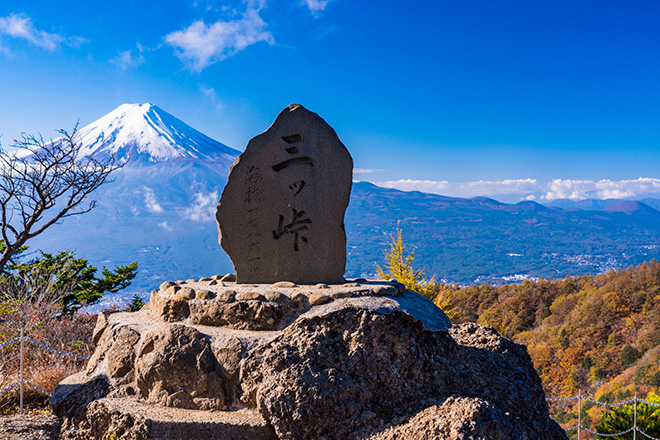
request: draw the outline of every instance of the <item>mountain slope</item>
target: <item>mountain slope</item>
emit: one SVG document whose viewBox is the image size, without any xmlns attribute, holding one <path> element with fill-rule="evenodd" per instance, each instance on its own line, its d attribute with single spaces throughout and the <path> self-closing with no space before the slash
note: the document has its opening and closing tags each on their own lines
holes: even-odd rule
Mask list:
<svg viewBox="0 0 660 440">
<path fill-rule="evenodd" d="M 650 206 L 638 201 L 629 201 L 625 200 L 617 203 L 604 209 L 603 211 L 608 212 L 617 212 L 624 213 L 629 215 L 634 214 L 641 214 L 655 216 L 660 216 L 660 212 Z"/>
</svg>

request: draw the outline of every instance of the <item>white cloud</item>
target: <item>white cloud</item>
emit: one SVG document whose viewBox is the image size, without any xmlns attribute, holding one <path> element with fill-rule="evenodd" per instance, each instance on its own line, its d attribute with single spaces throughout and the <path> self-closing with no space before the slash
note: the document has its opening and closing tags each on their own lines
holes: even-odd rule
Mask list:
<svg viewBox="0 0 660 440">
<path fill-rule="evenodd" d="M 157 201 L 154 192 L 152 189 L 145 186 L 143 188 L 145 195 L 145 206 L 147 210 L 153 213 L 160 213 L 165 212 L 161 205 Z"/>
<path fill-rule="evenodd" d="M 574 179 L 555 179 L 546 183 L 539 182 L 535 179 L 511 179 L 495 181 L 484 181 L 458 182 L 402 179 L 394 181 L 374 182 L 376 185 L 408 191 L 419 191 L 457 197 L 493 196 L 502 195 L 518 195 L 521 200 L 540 200 L 548 201 L 559 199 L 581 200 L 586 199 L 606 199 L 610 198 L 621 199 L 630 199 L 653 196 L 660 196 L 660 178 L 641 178 L 626 180 L 616 180 L 604 179 L 599 181 Z"/>
<path fill-rule="evenodd" d="M 165 36 L 165 42 L 175 48 L 178 57 L 194 71 L 199 72 L 210 65 L 235 54 L 249 46 L 258 42 L 264 41 L 272 45 L 274 41 L 272 34 L 266 30 L 267 25 L 259 15 L 259 11 L 264 7 L 265 1 L 247 1 L 247 9 L 240 19 L 229 21 L 219 21 L 208 25 L 202 20 L 197 20 L 184 30 L 174 32 Z"/>
<path fill-rule="evenodd" d="M 223 103 L 219 100 L 218 95 L 214 88 L 205 84 L 199 84 L 199 89 L 202 94 L 215 106 L 217 112 L 223 110 Z"/>
<path fill-rule="evenodd" d="M 384 171 L 385 170 L 379 169 L 361 169 L 355 168 L 357 169 L 353 169 L 353 174 L 359 174 L 372 173 Z"/>
<path fill-rule="evenodd" d="M 313 14 L 316 14 L 321 11 L 324 10 L 327 5 L 331 0 L 303 0 L 303 2 L 302 3 L 306 5 Z"/>
<path fill-rule="evenodd" d="M 415 190 L 429 193 L 440 194 L 447 196 L 464 197 L 489 196 L 505 194 L 521 194 L 539 191 L 539 186 L 536 179 L 510 179 L 498 181 L 489 181 L 457 182 L 403 179 L 395 181 L 376 182 L 377 185 L 390 188 L 394 188 L 406 191 L 411 191 Z"/>
<path fill-rule="evenodd" d="M 613 181 L 608 179 L 604 179 L 599 181 L 585 180 L 559 179 L 555 179 L 548 184 L 548 192 L 541 198 L 546 200 L 563 199 L 579 200 L 590 198 L 600 199 L 615 198 L 621 199 L 632 198 L 643 195 L 656 193 L 660 193 L 660 179 L 654 178 L 640 178 L 637 179 Z"/>
<path fill-rule="evenodd" d="M 163 222 L 158 223 L 158 226 L 166 230 L 167 231 L 172 231 L 174 228 L 170 225 L 169 225 L 167 221 L 163 221 Z"/>
<path fill-rule="evenodd" d="M 144 64 L 145 60 L 141 46 L 138 45 L 138 51 L 137 55 L 133 55 L 132 51 L 128 50 L 119 52 L 117 56 L 111 59 L 110 58 L 110 62 L 118 67 L 122 70 L 126 70 L 130 68 L 134 68 Z"/>
<path fill-rule="evenodd" d="M 61 44 L 66 43 L 73 47 L 78 47 L 87 41 L 83 38 L 79 37 L 75 37 L 67 38 L 58 34 L 45 32 L 36 28 L 32 22 L 31 18 L 25 14 L 18 14 L 12 13 L 5 17 L 0 17 L 0 35 L 5 35 L 12 38 L 23 39 L 34 45 L 50 51 L 55 51 Z M 0 51 L 7 53 L 8 49 L 4 46 L 0 46 Z"/>
<path fill-rule="evenodd" d="M 217 190 L 210 193 L 196 193 L 193 197 L 193 201 L 192 205 L 184 210 L 184 217 L 197 222 L 207 222 L 214 221 L 216 209 L 219 198 Z"/>
</svg>

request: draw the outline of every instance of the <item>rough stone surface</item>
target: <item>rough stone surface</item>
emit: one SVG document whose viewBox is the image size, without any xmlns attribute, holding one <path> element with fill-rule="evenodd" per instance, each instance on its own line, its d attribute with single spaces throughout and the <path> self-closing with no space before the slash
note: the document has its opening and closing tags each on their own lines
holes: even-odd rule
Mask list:
<svg viewBox="0 0 660 440">
<path fill-rule="evenodd" d="M 311 295 L 309 300 L 311 305 L 319 305 L 327 303 L 332 301 L 332 298 L 329 296 L 319 292 L 316 292 Z"/>
<path fill-rule="evenodd" d="M 499 336 L 492 328 L 467 323 L 452 327 L 446 316 L 428 299 L 390 283 L 365 280 L 350 286 L 331 284 L 317 292 L 306 285 L 274 290 L 272 285 L 231 285 L 237 293 L 255 292 L 263 296 L 261 300 L 247 299 L 231 302 L 195 299 L 185 300 L 158 290 L 152 297 L 153 304 L 135 313 L 114 313 L 101 315 L 93 336 L 98 346 L 85 371 L 66 379 L 57 388 L 51 402 L 56 413 L 64 419 L 61 439 L 111 438 L 126 439 L 234 438 L 324 440 L 349 439 L 505 439 L 542 440 L 567 439 L 558 425 L 550 420 L 541 384 L 525 348 Z M 188 316 L 175 324 L 164 319 L 157 311 L 176 298 L 188 307 Z M 317 293 L 337 296 L 329 303 L 314 305 L 310 298 Z M 204 282 L 187 283 L 186 287 L 197 290 Z"/>
<path fill-rule="evenodd" d="M 165 290 L 168 288 L 176 285 L 174 282 L 170 281 L 164 281 L 159 287 L 160 290 Z"/>
<path fill-rule="evenodd" d="M 219 279 L 219 280 L 223 282 L 235 282 L 236 280 L 236 275 L 234 274 L 227 274 L 223 276 Z"/>
<path fill-rule="evenodd" d="M 226 303 L 233 302 L 235 301 L 236 293 L 235 291 L 231 290 L 224 290 L 217 294 L 216 299 L 217 301 Z"/>
<path fill-rule="evenodd" d="M 131 398 L 104 398 L 92 402 L 79 420 L 65 419 L 60 440 L 88 440 L 92 439 L 115 440 L 177 440 L 186 439 L 195 440 L 199 439 L 208 440 L 277 440 L 272 428 L 258 412 L 245 410 L 232 412 L 215 411 L 211 412 L 159 407 L 148 405 Z"/>
<path fill-rule="evenodd" d="M 431 406 L 408 418 L 395 426 L 369 437 L 368 440 L 396 440 L 403 439 L 416 440 L 439 439 L 474 440 L 532 440 L 539 438 L 530 432 L 527 426 L 519 420 L 509 417 L 491 403 L 480 398 L 458 397 L 449 397 L 441 404 Z"/>
<path fill-rule="evenodd" d="M 266 301 L 264 297 L 260 295 L 262 300 L 252 299 L 244 300 L 228 303 L 216 302 L 209 304 L 190 304 L 194 307 L 191 322 L 196 325 L 219 326 L 226 326 L 235 329 L 260 330 L 271 330 L 277 328 L 285 315 L 285 309 L 283 305 L 272 302 Z"/>
<path fill-rule="evenodd" d="M 560 427 L 550 419 L 544 393 L 525 348 L 500 337 L 490 328 L 475 325 L 461 326 L 449 333 L 426 330 L 420 322 L 402 312 L 380 314 L 364 309 L 344 309 L 321 316 L 298 320 L 278 338 L 250 353 L 243 363 L 241 374 L 244 404 L 257 406 L 274 427 L 279 438 L 300 439 L 310 438 L 343 439 L 364 438 L 365 434 L 382 431 L 389 424 L 423 411 L 430 400 L 442 401 L 453 396 L 465 399 L 446 402 L 442 411 L 447 413 L 446 422 L 438 422 L 447 434 L 436 437 L 433 430 L 422 430 L 418 438 L 566 439 Z M 492 437 L 478 437 L 493 428 Z"/>
<path fill-rule="evenodd" d="M 41 415 L 26 415 L 4 416 L 0 416 L 0 439 L 7 440 L 57 440 L 59 436 L 61 424 L 61 420 L 53 414 Z"/>
<path fill-rule="evenodd" d="M 249 291 L 248 292 L 244 292 L 237 295 L 236 299 L 239 301 L 245 301 L 250 300 L 263 301 L 266 299 L 265 298 L 261 293 Z"/>
<path fill-rule="evenodd" d="M 195 291 L 196 299 L 205 300 L 213 299 L 216 295 L 214 293 L 208 290 L 202 289 L 198 289 Z"/>
<path fill-rule="evenodd" d="M 168 326 L 147 333 L 138 353 L 135 365 L 136 382 L 138 393 L 150 403 L 165 406 L 190 409 L 219 410 L 225 409 L 232 403 L 227 401 L 227 392 L 221 370 L 211 348 L 209 341 L 199 332 L 191 327 L 179 326 Z"/>
<path fill-rule="evenodd" d="M 186 300 L 194 299 L 196 295 L 194 290 L 190 288 L 186 287 L 181 289 L 177 292 L 177 293 L 180 297 Z"/>
<path fill-rule="evenodd" d="M 245 151 L 233 164 L 219 204 L 216 216 L 220 234 L 220 244 L 233 261 L 239 283 L 271 283 L 283 280 L 311 284 L 319 282 L 337 283 L 342 281 L 346 262 L 346 237 L 344 229 L 344 215 L 349 199 L 352 182 L 352 158 L 331 127 L 317 115 L 295 103 L 283 110 L 269 129 L 249 142 Z"/>
</svg>

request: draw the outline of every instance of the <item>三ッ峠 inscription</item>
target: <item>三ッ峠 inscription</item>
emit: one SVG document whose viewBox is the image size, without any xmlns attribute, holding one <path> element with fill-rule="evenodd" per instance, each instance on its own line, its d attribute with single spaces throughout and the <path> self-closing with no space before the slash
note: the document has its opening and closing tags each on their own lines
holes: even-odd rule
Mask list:
<svg viewBox="0 0 660 440">
<path fill-rule="evenodd" d="M 294 207 L 293 212 L 293 220 L 284 226 L 284 216 L 280 214 L 279 218 L 278 229 L 273 231 L 273 238 L 277 240 L 286 234 L 294 234 L 293 248 L 296 252 L 299 250 L 298 245 L 299 236 L 303 242 L 307 243 L 308 241 L 307 237 L 301 235 L 303 231 L 308 230 L 308 225 L 312 223 L 311 219 L 307 218 L 304 218 L 306 212 L 302 211 L 297 211 Z"/>
<path fill-rule="evenodd" d="M 342 282 L 346 259 L 346 241 L 343 219 L 349 199 L 352 180 L 352 159 L 332 128 L 317 115 L 298 105 L 291 105 L 284 110 L 268 130 L 250 141 L 245 151 L 233 165 L 216 214 L 220 235 L 220 243 L 234 263 L 238 283 L 272 282 L 286 280 L 299 283 Z"/>
</svg>

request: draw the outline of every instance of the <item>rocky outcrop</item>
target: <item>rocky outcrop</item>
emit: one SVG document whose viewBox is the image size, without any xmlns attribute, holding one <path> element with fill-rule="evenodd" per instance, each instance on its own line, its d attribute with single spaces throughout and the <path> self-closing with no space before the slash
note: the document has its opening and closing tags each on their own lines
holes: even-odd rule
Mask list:
<svg viewBox="0 0 660 440">
<path fill-rule="evenodd" d="M 500 427 L 498 431 L 520 433 L 513 436 L 502 434 L 501 438 L 553 439 L 562 437 L 563 432 L 549 417 L 541 384 L 524 347 L 502 338 L 492 328 L 469 324 L 454 327 L 448 332 L 428 331 L 421 322 L 402 312 L 386 315 L 359 308 L 347 308 L 327 315 L 297 321 L 278 338 L 254 351 L 243 363 L 241 373 L 242 399 L 245 404 L 257 407 L 271 423 L 280 438 L 297 439 L 325 438 L 330 439 L 362 438 L 366 434 L 383 429 L 405 415 L 423 412 L 430 402 L 443 402 L 436 411 L 447 411 L 447 429 L 471 435 L 469 420 L 479 420 L 478 426 Z M 460 425 L 453 419 L 465 417 Z"/>
<path fill-rule="evenodd" d="M 397 440 L 401 439 L 414 440 L 441 439 L 470 440 L 478 439 L 499 440 L 530 440 L 538 438 L 534 436 L 530 437 L 526 426 L 517 419 L 513 419 L 488 401 L 479 398 L 459 397 L 449 397 L 440 404 L 435 404 L 400 422 L 380 432 L 368 437 L 368 440 Z"/>
<path fill-rule="evenodd" d="M 332 286 L 296 286 L 292 283 L 262 286 L 210 285 L 213 299 L 187 298 L 188 316 L 169 323 L 154 302 L 172 299 L 162 288 L 145 310 L 134 313 L 115 313 L 101 316 L 93 337 L 98 346 L 85 372 L 63 381 L 52 401 L 56 411 L 65 418 L 63 438 L 73 439 L 109 437 L 84 437 L 108 431 L 118 439 L 176 438 L 180 423 L 206 440 L 225 438 L 304 439 L 393 439 L 397 438 L 496 439 L 512 438 L 550 440 L 566 438 L 560 427 L 549 418 L 544 392 L 525 348 L 499 336 L 492 328 L 469 324 L 451 327 L 447 317 L 426 298 L 393 285 L 362 281 Z M 242 319 L 266 322 L 269 315 L 259 305 L 270 304 L 281 306 L 282 314 L 277 324 L 266 328 L 218 319 L 211 325 L 200 324 L 201 306 L 210 300 L 220 307 L 230 304 L 244 304 L 250 310 L 262 310 L 265 315 L 247 315 Z M 235 291 L 230 303 L 215 288 Z M 184 283 L 196 291 L 194 280 Z"/>
</svg>

